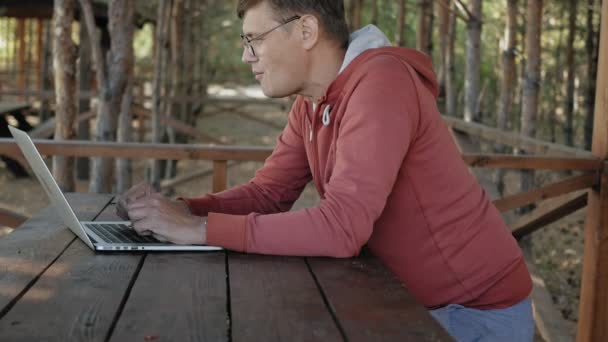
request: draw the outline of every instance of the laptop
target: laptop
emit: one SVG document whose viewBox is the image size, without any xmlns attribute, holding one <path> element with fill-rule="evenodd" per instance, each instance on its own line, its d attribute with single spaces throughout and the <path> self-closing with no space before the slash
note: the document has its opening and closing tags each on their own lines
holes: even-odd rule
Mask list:
<svg viewBox="0 0 608 342">
<path fill-rule="evenodd" d="M 88 246 L 92 249 L 98 251 L 211 251 L 222 250 L 222 247 L 203 245 L 179 245 L 161 241 L 151 236 L 139 235 L 132 227 L 130 221 L 121 221 L 91 222 L 79 221 L 28 134 L 23 131 L 9 125 L 9 129 L 15 140 L 42 186 L 53 206 L 69 229 Z"/>
</svg>

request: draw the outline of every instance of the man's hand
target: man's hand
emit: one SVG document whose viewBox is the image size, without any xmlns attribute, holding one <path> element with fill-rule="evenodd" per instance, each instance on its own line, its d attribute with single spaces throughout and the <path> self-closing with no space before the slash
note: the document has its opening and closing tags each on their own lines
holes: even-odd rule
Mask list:
<svg viewBox="0 0 608 342">
<path fill-rule="evenodd" d="M 141 198 L 127 202 L 127 210 L 128 216 L 131 220 L 134 228 L 139 234 L 152 234 L 176 244 L 206 244 L 206 221 L 204 217 L 196 216 L 191 214 L 186 204 L 182 201 L 172 201 L 157 193 L 151 193 L 151 194 Z"/>
<path fill-rule="evenodd" d="M 146 182 L 142 182 L 134 186 L 126 192 L 117 198 L 116 209 L 116 214 L 120 217 L 125 220 L 130 220 L 128 213 L 128 204 L 149 196 L 155 192 L 153 188 L 150 184 Z"/>
</svg>

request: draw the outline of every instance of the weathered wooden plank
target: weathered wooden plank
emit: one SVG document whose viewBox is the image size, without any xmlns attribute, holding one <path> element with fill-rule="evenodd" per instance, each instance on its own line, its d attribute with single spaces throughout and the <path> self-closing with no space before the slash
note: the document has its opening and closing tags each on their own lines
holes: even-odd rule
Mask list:
<svg viewBox="0 0 608 342">
<path fill-rule="evenodd" d="M 518 240 L 527 235 L 572 213 L 586 206 L 587 204 L 587 192 L 574 198 L 563 202 L 550 209 L 539 212 L 535 211 L 527 215 L 521 217 L 511 227 L 513 236 Z"/>
<path fill-rule="evenodd" d="M 367 255 L 353 259 L 308 258 L 308 262 L 326 298 L 348 341 L 452 341 L 451 337 L 445 331 L 432 317 L 423 306 L 410 296 L 397 279 L 375 258 Z"/>
<path fill-rule="evenodd" d="M 226 269 L 224 252 L 211 252 L 207 253 L 151 253 L 146 256 L 144 264 L 134 285 L 110 341 L 143 341 L 147 338 L 162 341 L 228 341 L 228 326 Z"/>
<path fill-rule="evenodd" d="M 56 123 L 55 118 L 53 117 L 42 123 L 37 126 L 32 130 L 27 133 L 33 138 L 41 138 L 46 139 L 50 138 L 53 134 L 55 129 Z M 74 124 L 75 129 L 79 123 L 84 120 L 89 120 L 95 117 L 96 113 L 90 111 L 86 111 L 88 112 L 83 112 L 77 115 Z"/>
<path fill-rule="evenodd" d="M 495 168 L 526 169 L 563 170 L 600 170 L 602 166 L 602 160 L 595 158 L 586 158 L 582 157 L 578 158 L 557 157 L 529 155 L 520 155 L 520 156 L 501 154 L 472 154 L 469 153 L 461 155 L 466 164 L 472 167 Z"/>
<path fill-rule="evenodd" d="M 25 222 L 28 218 L 28 217 L 12 210 L 4 208 L 0 204 L 0 226 L 7 226 L 11 228 L 15 228 L 19 226 Z"/>
<path fill-rule="evenodd" d="M 20 294 L 35 282 L 37 277 L 65 250 L 67 246 L 76 239 L 75 235 L 69 231 L 54 211 L 49 207 L 25 223 L 12 233 L 0 239 L 0 319 L 10 308 L 14 300 L 19 298 Z M 77 210 L 77 214 L 80 219 L 87 220 L 93 219 L 107 203 L 111 197 L 102 195 L 96 196 L 77 194 L 69 194 L 68 200 Z M 49 293 L 44 288 L 39 294 Z M 0 340 L 4 340 L 1 336 L 4 329 L 0 329 Z"/>
<path fill-rule="evenodd" d="M 96 157 L 142 159 L 164 159 L 181 160 L 186 159 L 219 160 L 264 161 L 271 153 L 273 149 L 268 147 L 234 146 L 215 146 L 199 144 L 153 144 L 131 143 L 98 142 L 73 140 L 67 141 L 41 140 L 37 139 L 33 141 L 41 155 L 60 155 L 80 157 Z M 0 143 L 0 154 L 13 156 L 21 154 L 17 146 L 12 139 L 1 138 Z"/>
<path fill-rule="evenodd" d="M 590 174 L 586 174 L 570 177 L 564 180 L 525 192 L 502 198 L 493 201 L 493 203 L 499 211 L 503 212 L 542 200 L 558 196 L 579 190 L 591 187 L 595 185 L 599 182 L 599 178 L 597 174 L 594 173 Z"/>
<path fill-rule="evenodd" d="M 585 150 L 548 142 L 524 136 L 517 133 L 503 131 L 499 129 L 486 126 L 478 123 L 470 122 L 466 122 L 461 119 L 453 117 L 442 116 L 447 125 L 458 131 L 466 133 L 496 143 L 508 145 L 515 147 L 521 148 L 531 153 L 538 154 L 553 154 L 571 156 L 592 157 L 591 152 Z"/>
<path fill-rule="evenodd" d="M 201 170 L 196 170 L 192 172 L 184 174 L 172 179 L 163 180 L 161 183 L 161 190 L 167 190 L 196 179 L 203 178 L 209 176 L 213 174 L 213 169 L 205 169 Z M 243 162 L 230 162 L 226 164 L 228 169 L 232 167 L 240 165 Z"/>
<path fill-rule="evenodd" d="M 26 341 L 105 341 L 126 293 L 143 257 L 141 253 L 124 254 L 120 253 L 95 253 L 79 240 L 75 240 L 40 277 L 35 283 L 0 321 L 0 340 L 5 341 L 21 340 Z M 108 206 L 98 218 L 105 220 L 116 218 L 113 206 Z"/>
<path fill-rule="evenodd" d="M 252 255 L 245 255 L 230 253 L 228 258 L 229 270 L 232 341 L 339 341 L 343 340 L 322 298 L 303 258 L 286 258 Z"/>
<path fill-rule="evenodd" d="M 179 120 L 170 117 L 163 114 L 160 118 L 160 122 L 171 127 L 176 131 L 194 138 L 200 139 L 204 142 L 208 143 L 212 143 L 221 145 L 225 144 L 222 141 L 211 136 L 205 134 L 199 131 L 193 127 Z M 144 107 L 134 105 L 132 108 L 133 112 L 137 115 L 140 120 L 144 118 L 150 117 L 150 113 L 148 109 L 142 108 Z"/>
<path fill-rule="evenodd" d="M 231 111 L 231 112 L 244 118 L 253 121 L 269 126 L 278 130 L 283 130 L 285 127 L 285 125 L 282 125 L 273 121 L 257 117 L 257 116 L 241 111 Z"/>
</svg>

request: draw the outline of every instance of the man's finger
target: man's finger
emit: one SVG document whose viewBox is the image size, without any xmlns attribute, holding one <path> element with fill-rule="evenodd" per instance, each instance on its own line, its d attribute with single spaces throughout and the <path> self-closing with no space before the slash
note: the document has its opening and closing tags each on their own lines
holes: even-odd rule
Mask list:
<svg viewBox="0 0 608 342">
<path fill-rule="evenodd" d="M 152 236 L 161 242 L 168 242 L 169 240 L 168 238 L 160 234 L 156 233 L 152 233 Z"/>
<path fill-rule="evenodd" d="M 139 221 L 144 219 L 148 217 L 148 211 L 146 210 L 146 206 L 143 206 L 136 203 L 137 204 L 131 205 L 129 205 L 128 212 L 127 216 L 129 217 L 131 221 Z"/>
<path fill-rule="evenodd" d="M 140 219 L 142 220 L 134 221 L 132 223 L 133 228 L 138 234 L 143 235 L 149 235 L 152 231 L 150 221 L 145 219 Z"/>
<path fill-rule="evenodd" d="M 116 214 L 121 218 L 124 220 L 129 220 L 129 216 L 128 212 L 125 207 L 118 205 L 116 205 Z"/>
</svg>

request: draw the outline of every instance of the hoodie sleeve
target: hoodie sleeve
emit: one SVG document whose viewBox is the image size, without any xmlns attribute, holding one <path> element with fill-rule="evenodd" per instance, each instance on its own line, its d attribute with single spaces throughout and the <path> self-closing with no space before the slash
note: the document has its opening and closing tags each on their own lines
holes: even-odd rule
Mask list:
<svg viewBox="0 0 608 342">
<path fill-rule="evenodd" d="M 244 215 L 252 212 L 267 214 L 288 211 L 299 197 L 305 186 L 312 178 L 305 150 L 302 136 L 299 116 L 303 114 L 305 104 L 299 97 L 292 107 L 287 125 L 277 140 L 276 147 L 252 180 L 246 184 L 238 186 L 216 194 L 210 194 L 197 198 L 179 198 L 186 202 L 193 214 L 201 216 L 207 216 L 209 212 L 239 215 Z"/>
<path fill-rule="evenodd" d="M 326 185 L 325 197 L 317 207 L 270 215 L 251 214 L 244 216 L 239 216 L 209 213 L 207 234 L 208 243 L 239 251 L 267 254 L 315 256 L 349 257 L 358 254 L 361 247 L 370 239 L 374 223 L 381 214 L 394 184 L 417 128 L 419 113 L 417 91 L 411 74 L 413 70 L 394 57 L 378 57 L 363 66 L 367 71 L 360 79 L 351 94 L 345 94 L 348 103 L 339 128 L 339 137 L 336 142 L 336 162 L 331 179 Z"/>
</svg>

